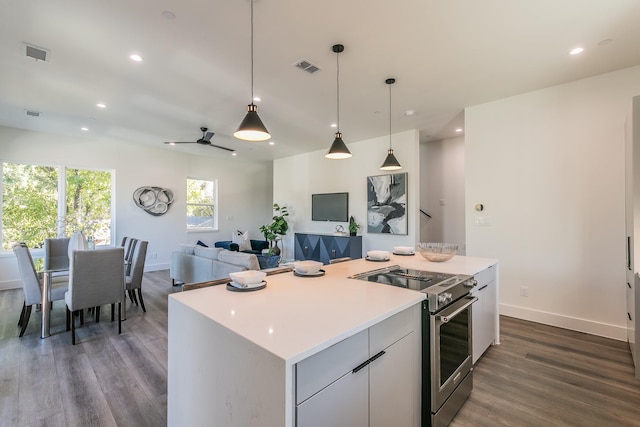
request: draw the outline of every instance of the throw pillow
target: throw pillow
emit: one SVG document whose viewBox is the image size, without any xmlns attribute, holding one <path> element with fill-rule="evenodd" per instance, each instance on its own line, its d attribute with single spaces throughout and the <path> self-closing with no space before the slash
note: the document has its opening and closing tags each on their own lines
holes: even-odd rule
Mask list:
<svg viewBox="0 0 640 427">
<path fill-rule="evenodd" d="M 208 245 L 207 245 L 203 242 L 199 240 L 197 241 L 197 245 L 205 247 L 208 247 Z"/>
<path fill-rule="evenodd" d="M 232 242 L 239 245 L 239 251 L 250 250 L 252 249 L 250 242 L 248 231 L 243 231 L 237 230 L 232 233 Z"/>
</svg>

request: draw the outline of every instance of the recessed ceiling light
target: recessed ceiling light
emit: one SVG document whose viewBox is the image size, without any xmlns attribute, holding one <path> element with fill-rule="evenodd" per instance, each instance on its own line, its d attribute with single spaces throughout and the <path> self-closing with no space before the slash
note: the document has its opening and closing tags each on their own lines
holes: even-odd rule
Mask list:
<svg viewBox="0 0 640 427">
<path fill-rule="evenodd" d="M 406 110 L 404 113 L 404 115 L 409 116 L 411 116 L 415 114 L 415 110 Z"/>
<path fill-rule="evenodd" d="M 166 19 L 169 20 L 174 20 L 176 16 L 175 15 L 173 12 L 169 11 L 163 11 L 161 15 Z"/>
<path fill-rule="evenodd" d="M 96 105 L 97 107 L 102 109 L 106 108 L 106 105 L 102 103 L 97 103 Z"/>
<path fill-rule="evenodd" d="M 261 100 L 261 98 L 257 96 L 256 95 L 253 99 L 253 101 L 258 102 L 262 101 Z"/>
<path fill-rule="evenodd" d="M 233 156 L 237 156 L 237 154 L 235 151 L 230 154 Z"/>
<path fill-rule="evenodd" d="M 169 142 L 169 145 L 174 146 L 176 145 L 175 142 Z"/>
<path fill-rule="evenodd" d="M 81 130 L 86 132 L 86 131 L 90 130 L 86 127 L 81 127 Z"/>
<path fill-rule="evenodd" d="M 583 52 L 584 50 L 585 49 L 581 47 L 577 47 L 573 49 L 569 52 L 570 54 L 571 55 L 577 55 Z"/>
<path fill-rule="evenodd" d="M 274 144 L 275 146 L 275 142 L 273 141 L 269 141 L 269 145 L 273 146 Z"/>
<path fill-rule="evenodd" d="M 130 59 L 137 62 L 141 62 L 142 61 L 142 57 L 140 55 L 136 54 L 131 54 L 130 57 Z"/>
<path fill-rule="evenodd" d="M 462 128 L 459 128 L 455 129 L 455 132 L 459 132 L 458 133 L 463 131 L 463 129 Z"/>
<path fill-rule="evenodd" d="M 337 126 L 337 124 L 333 123 L 330 125 L 332 128 L 336 128 Z"/>
</svg>

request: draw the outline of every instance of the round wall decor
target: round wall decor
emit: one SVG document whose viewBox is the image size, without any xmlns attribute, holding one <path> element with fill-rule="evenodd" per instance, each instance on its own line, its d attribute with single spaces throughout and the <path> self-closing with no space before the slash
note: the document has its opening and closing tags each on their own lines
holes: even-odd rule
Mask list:
<svg viewBox="0 0 640 427">
<path fill-rule="evenodd" d="M 135 190 L 133 194 L 133 199 L 137 206 L 144 210 L 146 212 L 154 216 L 159 216 L 165 214 L 167 211 L 174 198 L 173 193 L 171 190 L 153 186 L 144 186 Z"/>
</svg>

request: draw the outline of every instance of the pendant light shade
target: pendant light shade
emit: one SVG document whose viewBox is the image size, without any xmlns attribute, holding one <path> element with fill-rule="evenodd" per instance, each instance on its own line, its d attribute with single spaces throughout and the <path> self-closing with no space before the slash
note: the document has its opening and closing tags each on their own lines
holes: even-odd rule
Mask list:
<svg viewBox="0 0 640 427">
<path fill-rule="evenodd" d="M 384 161 L 380 169 L 383 170 L 397 170 L 402 168 L 395 156 L 392 149 L 391 140 L 391 85 L 395 83 L 395 78 L 389 78 L 384 81 L 389 87 L 389 147 L 387 156 Z"/>
<path fill-rule="evenodd" d="M 386 157 L 384 162 L 380 168 L 382 170 L 396 170 L 401 169 L 401 166 L 397 160 L 394 154 L 392 149 L 390 149 L 389 148 L 387 157 Z"/>
<path fill-rule="evenodd" d="M 337 73 L 337 131 L 335 135 L 335 138 L 329 150 L 325 155 L 326 158 L 331 159 L 346 159 L 352 157 L 352 155 L 342 139 L 342 135 L 340 131 L 339 118 L 339 105 L 340 107 L 339 98 L 339 53 L 344 52 L 344 46 L 341 44 L 332 45 L 332 51 L 336 53 Z"/>
<path fill-rule="evenodd" d="M 340 132 L 336 132 L 334 141 L 333 142 L 328 153 L 324 156 L 330 159 L 344 159 L 349 158 L 352 156 L 346 145 L 342 139 L 342 135 Z"/>
<path fill-rule="evenodd" d="M 251 97 L 252 101 L 248 106 L 248 112 L 233 136 L 239 139 L 249 141 L 264 141 L 270 138 L 271 136 L 262 122 L 257 113 L 257 106 L 253 104 L 254 94 L 254 57 L 253 46 L 254 42 L 253 27 L 253 0 L 251 0 Z"/>
<path fill-rule="evenodd" d="M 234 137 L 242 140 L 251 141 L 263 141 L 269 139 L 271 136 L 264 125 L 257 113 L 257 106 L 252 103 L 248 105 L 248 111 L 245 117 L 242 121 L 238 129 L 234 134 Z"/>
</svg>

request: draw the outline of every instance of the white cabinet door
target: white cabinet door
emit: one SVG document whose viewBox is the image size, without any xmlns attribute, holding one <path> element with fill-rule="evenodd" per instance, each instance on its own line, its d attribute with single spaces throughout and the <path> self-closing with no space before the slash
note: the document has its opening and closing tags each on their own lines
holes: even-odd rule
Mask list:
<svg viewBox="0 0 640 427">
<path fill-rule="evenodd" d="M 370 382 L 369 386 L 370 400 L 370 427 L 412 427 L 416 425 L 415 416 L 414 400 L 411 392 L 416 376 L 414 368 L 417 355 L 414 340 L 414 333 L 412 332 L 386 349 L 384 354 L 370 363 Z"/>
<path fill-rule="evenodd" d="M 474 275 L 478 283 L 472 294 L 479 299 L 472 307 L 473 336 L 472 361 L 475 364 L 482 355 L 495 340 L 497 308 L 496 303 L 497 301 L 495 267 L 492 266 Z"/>
<path fill-rule="evenodd" d="M 421 304 L 417 305 L 401 312 L 298 363 L 296 367 L 296 427 L 355 427 L 364 426 L 387 427 L 413 427 L 418 425 L 419 416 L 420 340 L 420 324 Z M 351 370 L 363 365 L 356 373 Z"/>
<path fill-rule="evenodd" d="M 350 372 L 302 403 L 297 406 L 296 421 L 298 427 L 367 427 L 369 419 L 369 387 L 368 368 L 367 367 L 355 373 Z"/>
</svg>

